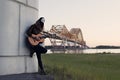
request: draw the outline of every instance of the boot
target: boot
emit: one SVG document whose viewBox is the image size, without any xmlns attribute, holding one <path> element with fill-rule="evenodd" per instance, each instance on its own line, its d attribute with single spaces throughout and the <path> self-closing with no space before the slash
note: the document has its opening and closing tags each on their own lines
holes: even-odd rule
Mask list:
<svg viewBox="0 0 120 80">
<path fill-rule="evenodd" d="M 46 72 L 44 70 L 40 70 L 37 72 L 41 75 L 46 75 Z"/>
</svg>

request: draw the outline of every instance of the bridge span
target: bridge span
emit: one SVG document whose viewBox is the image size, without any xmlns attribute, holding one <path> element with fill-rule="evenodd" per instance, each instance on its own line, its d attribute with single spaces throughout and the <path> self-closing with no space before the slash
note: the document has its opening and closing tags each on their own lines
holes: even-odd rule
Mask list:
<svg viewBox="0 0 120 80">
<path fill-rule="evenodd" d="M 69 49 L 73 49 L 74 50 L 79 49 L 83 49 L 88 48 L 84 39 L 83 36 L 82 32 L 80 28 L 73 28 L 69 31 L 65 25 L 52 25 L 51 29 L 49 30 L 51 31 L 47 31 L 52 34 L 53 34 L 54 38 L 49 38 L 49 39 L 51 43 L 51 48 L 52 46 L 51 50 L 53 53 L 57 51 L 63 51 L 64 52 Z"/>
</svg>

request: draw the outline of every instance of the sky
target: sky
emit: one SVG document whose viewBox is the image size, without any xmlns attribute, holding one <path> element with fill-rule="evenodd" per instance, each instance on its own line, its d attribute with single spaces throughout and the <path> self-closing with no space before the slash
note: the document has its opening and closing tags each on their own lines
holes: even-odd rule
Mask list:
<svg viewBox="0 0 120 80">
<path fill-rule="evenodd" d="M 54 25 L 65 25 L 69 31 L 72 28 L 80 28 L 82 31 L 83 37 L 86 42 L 87 45 L 91 47 L 94 47 L 98 45 L 109 45 L 120 46 L 120 0 L 40 0 L 39 7 L 39 15 L 40 17 L 43 16 L 45 17 L 45 30 L 50 30 L 51 26 Z M 48 44 L 50 43 L 45 43 Z"/>
</svg>

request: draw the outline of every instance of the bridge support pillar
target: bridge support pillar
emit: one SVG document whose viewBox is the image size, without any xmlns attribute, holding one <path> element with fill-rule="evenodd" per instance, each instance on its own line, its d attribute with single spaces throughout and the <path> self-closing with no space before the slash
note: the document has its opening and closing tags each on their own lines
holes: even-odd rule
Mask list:
<svg viewBox="0 0 120 80">
<path fill-rule="evenodd" d="M 38 66 L 37 61 L 34 55 L 34 58 L 29 58 L 29 50 L 26 48 L 25 43 L 25 31 L 27 28 L 28 27 L 36 21 L 38 17 L 38 1 L 40 0 L 0 0 L 0 75 L 14 74 L 23 73 L 36 72 L 38 70 Z"/>
</svg>

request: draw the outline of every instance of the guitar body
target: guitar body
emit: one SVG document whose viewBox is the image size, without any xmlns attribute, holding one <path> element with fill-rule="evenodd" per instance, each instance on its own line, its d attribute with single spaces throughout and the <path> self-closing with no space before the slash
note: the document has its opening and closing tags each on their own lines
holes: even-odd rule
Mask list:
<svg viewBox="0 0 120 80">
<path fill-rule="evenodd" d="M 43 33 L 41 34 L 36 34 L 38 35 L 32 34 L 30 38 L 28 35 L 26 35 L 28 38 L 29 43 L 34 46 L 38 45 L 39 43 L 43 43 L 45 38 L 52 38 L 57 39 L 55 38 L 60 39 L 62 39 L 58 36 L 55 35 L 57 34 L 52 34 L 48 32 L 43 31 Z"/>
<path fill-rule="evenodd" d="M 43 35 L 39 34 L 36 35 L 34 34 L 33 33 L 31 37 L 28 37 L 28 40 L 31 45 L 35 46 L 39 44 L 40 42 L 44 42 L 44 38 L 39 38 Z"/>
</svg>

